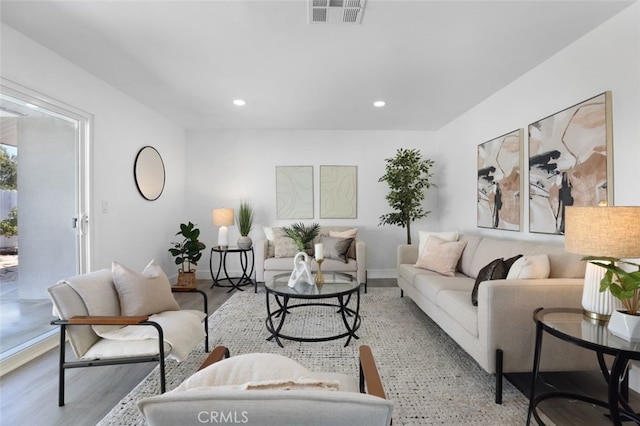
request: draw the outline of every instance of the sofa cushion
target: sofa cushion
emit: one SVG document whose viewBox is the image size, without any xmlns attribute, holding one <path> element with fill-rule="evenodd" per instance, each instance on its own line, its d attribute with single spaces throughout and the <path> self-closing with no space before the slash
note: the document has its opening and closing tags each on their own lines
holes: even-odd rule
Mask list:
<svg viewBox="0 0 640 426">
<path fill-rule="evenodd" d="M 488 264 L 479 271 L 478 275 L 475 280 L 475 284 L 471 294 L 471 300 L 473 306 L 477 306 L 477 297 L 479 286 L 481 282 L 490 280 L 494 279 L 494 273 L 497 277 L 496 269 L 502 269 L 503 258 L 499 258 L 494 260 Z"/>
<path fill-rule="evenodd" d="M 274 257 L 275 255 L 275 240 L 273 228 L 271 227 L 264 226 L 263 231 L 265 235 L 265 239 L 267 240 L 267 250 L 266 257 Z"/>
<path fill-rule="evenodd" d="M 286 233 L 282 228 L 273 228 L 274 242 L 274 256 L 277 258 L 292 258 L 299 252 L 298 248 L 293 240 Z"/>
<path fill-rule="evenodd" d="M 336 237 L 320 236 L 319 240 L 323 247 L 324 259 L 335 259 L 347 263 L 347 253 L 350 247 L 353 240 L 350 238 L 340 238 Z"/>
<path fill-rule="evenodd" d="M 121 314 L 125 316 L 141 316 L 154 314 L 165 311 L 172 311 L 179 310 L 180 308 L 171 291 L 171 286 L 167 277 L 159 266 L 152 260 L 145 268 L 142 273 L 133 271 L 116 262 L 112 263 L 113 280 L 119 298 L 121 309 Z"/>
<path fill-rule="evenodd" d="M 466 292 L 467 297 L 472 290 L 474 285 L 474 280 L 462 274 L 458 274 L 454 277 L 442 276 L 444 275 L 429 271 L 422 271 L 426 273 L 416 276 L 414 283 L 416 290 L 429 300 L 429 301 L 437 305 L 438 295 L 442 290 L 454 290 Z M 470 299 L 468 304 L 471 304 Z"/>
<path fill-rule="evenodd" d="M 454 242 L 448 242 L 434 236 L 428 238 L 422 253 L 420 253 L 416 266 L 422 268 L 437 272 L 443 275 L 450 276 L 454 276 L 459 259 L 466 245 L 466 241 Z"/>
<path fill-rule="evenodd" d="M 459 235 L 457 231 L 447 231 L 439 232 L 423 231 L 419 231 L 419 243 L 418 254 L 422 253 L 427 240 L 431 236 L 435 236 L 445 241 L 453 242 L 458 240 Z"/>
<path fill-rule="evenodd" d="M 480 270 L 479 274 L 476 278 L 474 287 L 471 295 L 471 299 L 473 306 L 477 306 L 478 302 L 477 298 L 479 286 L 482 282 L 491 280 L 504 279 L 506 278 L 511 267 L 522 256 L 520 254 L 505 260 L 501 258 L 493 261 Z"/>
<path fill-rule="evenodd" d="M 532 255 L 524 256 L 515 261 L 506 277 L 508 279 L 545 279 L 549 277 L 550 270 L 548 256 L 543 254 L 544 255 Z"/>
<path fill-rule="evenodd" d="M 459 271 L 470 277 L 475 277 L 471 272 L 471 265 L 476 251 L 479 244 L 482 239 L 479 235 L 469 234 L 463 234 L 459 236 L 458 241 L 466 241 L 467 243 L 463 252 L 460 259 L 458 266 Z"/>
<path fill-rule="evenodd" d="M 446 289 L 438 292 L 437 303 L 438 307 L 444 311 L 455 321 L 473 336 L 478 337 L 478 308 L 472 305 L 467 291 L 461 291 Z"/>
<path fill-rule="evenodd" d="M 358 228 L 352 228 L 344 231 L 333 230 L 329 231 L 329 236 L 332 237 L 344 238 L 348 238 L 352 239 L 347 255 L 348 258 L 356 259 L 356 240 Z"/>
<path fill-rule="evenodd" d="M 347 263 L 334 259 L 325 259 L 322 266 L 323 271 L 329 272 L 329 271 L 352 272 L 357 271 L 357 261 L 349 258 Z M 293 258 L 277 258 L 269 258 L 265 260 L 265 271 L 276 271 L 291 272 L 293 269 Z M 311 261 L 311 271 L 317 271 L 317 264 L 315 261 Z"/>
</svg>

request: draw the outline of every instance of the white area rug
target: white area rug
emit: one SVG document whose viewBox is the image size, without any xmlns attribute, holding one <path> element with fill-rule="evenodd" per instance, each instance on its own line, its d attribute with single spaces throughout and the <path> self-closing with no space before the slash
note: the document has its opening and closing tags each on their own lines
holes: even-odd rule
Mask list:
<svg viewBox="0 0 640 426">
<path fill-rule="evenodd" d="M 360 337 L 344 349 L 345 339 L 315 343 L 301 343 L 283 340 L 284 348 L 280 348 L 274 341 L 265 341 L 269 335 L 264 324 L 266 312 L 264 291 L 255 294 L 251 291 L 239 292 L 233 296 L 211 316 L 209 324 L 211 347 L 222 343 L 230 349 L 231 355 L 252 352 L 271 352 L 289 356 L 312 370 L 323 371 L 339 371 L 358 377 L 357 346 L 363 344 L 371 346 L 388 398 L 394 402 L 393 425 L 510 425 L 525 424 L 529 400 L 505 379 L 502 405 L 494 404 L 495 377 L 487 373 L 434 323 L 407 297 L 401 299 L 397 288 L 370 288 L 368 294 L 363 294 L 361 307 L 362 325 L 357 333 Z M 287 332 L 311 336 L 331 335 L 332 330 L 344 330 L 341 320 L 332 308 L 295 308 L 287 318 Z M 142 425 L 146 423 L 134 403 L 140 399 L 160 393 L 157 367 L 98 424 L 103 425 Z M 198 368 L 207 355 L 201 346 L 181 365 L 169 359 L 166 368 L 168 390 L 173 389 Z"/>
</svg>

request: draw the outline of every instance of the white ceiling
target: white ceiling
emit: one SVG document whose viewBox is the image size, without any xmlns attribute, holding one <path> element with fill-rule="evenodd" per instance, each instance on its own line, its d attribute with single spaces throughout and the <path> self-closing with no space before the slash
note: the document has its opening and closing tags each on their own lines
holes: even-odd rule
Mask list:
<svg viewBox="0 0 640 426">
<path fill-rule="evenodd" d="M 493 1 L 367 0 L 361 24 L 309 24 L 306 0 L 112 1 L 1 1 L 2 21 L 186 128 L 436 130 L 624 9 L 635 1 L 549 1 Z M 388 106 L 376 110 L 371 102 L 383 98 Z M 239 109 L 231 103 L 236 98 L 246 99 L 247 105 Z"/>
</svg>

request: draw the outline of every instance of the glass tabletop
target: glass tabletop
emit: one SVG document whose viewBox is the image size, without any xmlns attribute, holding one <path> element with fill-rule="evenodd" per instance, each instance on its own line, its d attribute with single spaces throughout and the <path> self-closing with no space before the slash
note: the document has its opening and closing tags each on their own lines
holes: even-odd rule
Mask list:
<svg viewBox="0 0 640 426">
<path fill-rule="evenodd" d="M 323 271 L 324 280 L 324 284 L 320 285 L 301 280 L 297 281 L 293 287 L 289 287 L 288 284 L 290 273 L 278 274 L 264 284 L 268 291 L 281 295 L 287 295 L 296 297 L 313 298 L 320 298 L 333 297 L 354 292 L 359 287 L 359 283 L 351 275 L 339 272 L 327 272 Z"/>
<path fill-rule="evenodd" d="M 546 327 L 559 333 L 579 343 L 581 342 L 593 346 L 594 349 L 600 349 L 606 352 L 613 354 L 620 351 L 631 352 L 640 352 L 640 342 L 629 342 L 612 334 L 608 329 L 608 322 L 601 322 L 585 317 L 580 309 L 556 308 L 551 309 L 542 309 L 534 314 L 534 318 L 539 321 Z"/>
</svg>

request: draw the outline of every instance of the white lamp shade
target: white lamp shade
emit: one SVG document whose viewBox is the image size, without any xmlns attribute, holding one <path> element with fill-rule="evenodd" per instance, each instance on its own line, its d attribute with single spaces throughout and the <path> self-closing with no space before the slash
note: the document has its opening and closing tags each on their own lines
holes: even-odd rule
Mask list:
<svg viewBox="0 0 640 426">
<path fill-rule="evenodd" d="M 219 208 L 213 210 L 213 224 L 217 226 L 229 226 L 234 224 L 234 209 L 230 208 Z"/>
<path fill-rule="evenodd" d="M 213 224 L 220 227 L 218 235 L 218 246 L 223 247 L 228 247 L 228 230 L 227 226 L 234 225 L 234 209 L 230 208 L 220 208 L 218 209 L 214 209 L 212 214 Z"/>
</svg>

